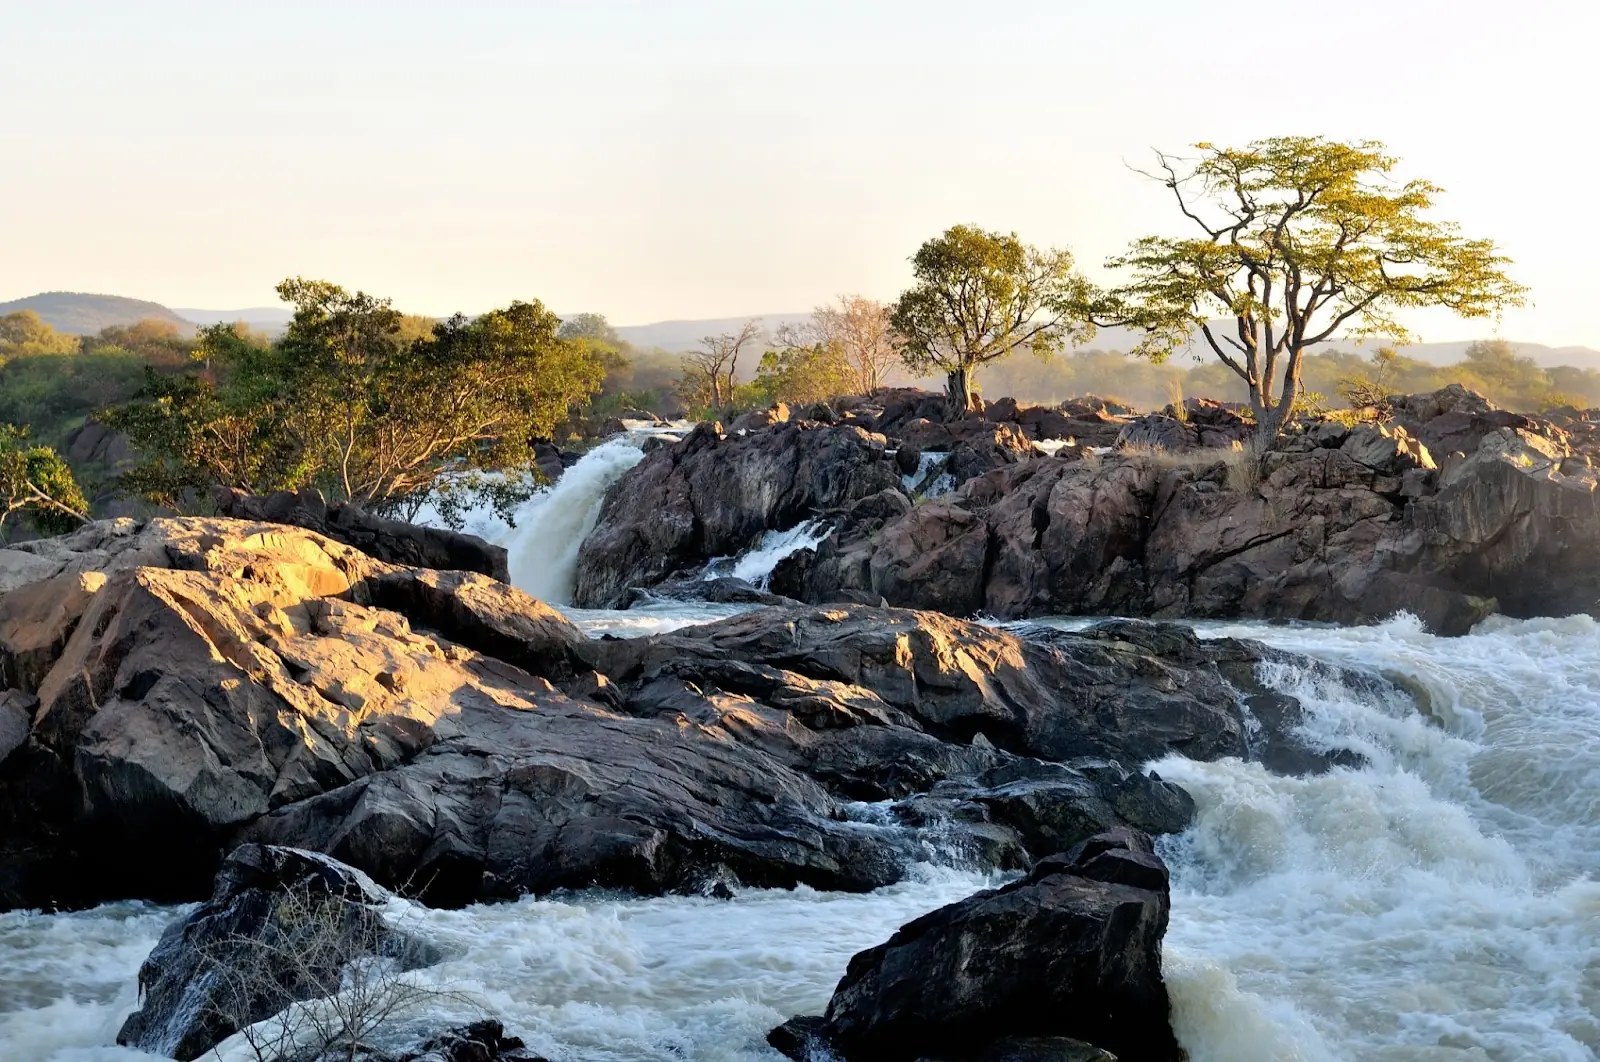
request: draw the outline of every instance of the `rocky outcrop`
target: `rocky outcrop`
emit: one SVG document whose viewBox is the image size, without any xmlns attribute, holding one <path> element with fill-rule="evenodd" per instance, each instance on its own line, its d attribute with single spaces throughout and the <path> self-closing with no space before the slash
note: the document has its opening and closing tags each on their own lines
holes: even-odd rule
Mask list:
<svg viewBox="0 0 1600 1062">
<path fill-rule="evenodd" d="M 1040 629 L 1024 636 L 936 615 L 857 606 L 771 608 L 651 639 L 585 641 L 558 613 L 480 574 L 400 568 L 303 529 L 212 518 L 92 527 L 39 549 L 61 573 L 0 598 L 0 655 L 9 687 L 0 696 L 0 900 L 7 906 L 71 906 L 130 896 L 185 900 L 200 895 L 226 850 L 243 840 L 317 850 L 440 905 L 597 884 L 646 892 L 718 890 L 728 883 L 863 890 L 895 880 L 909 861 L 927 857 L 917 827 L 939 823 L 978 861 L 1013 867 L 1111 824 L 1178 830 L 1189 814 L 1181 794 L 1132 768 L 1178 750 L 1192 757 L 1255 756 L 1283 770 L 1320 769 L 1333 760 L 1294 741 L 1298 705 L 1259 686 L 1253 672 L 1271 650 L 1147 623 L 1108 624 L 1076 635 Z M 851 822 L 859 800 L 900 801 L 899 824 Z"/>
<path fill-rule="evenodd" d="M 1018 1038 L 1068 1038 L 1104 1049 L 1121 1058 L 1160 1062 L 1184 1058 L 1171 1029 L 1169 1000 L 1161 972 L 1161 942 L 1170 915 L 1168 872 L 1143 835 L 1121 831 L 1090 838 L 1066 854 L 1041 860 L 1023 880 L 944 907 L 902 926 L 887 942 L 853 957 L 822 1018 L 781 1026 L 768 1040 L 796 1059 L 818 1058 L 824 1049 L 849 1062 L 1012 1057 L 1029 1046 Z M 1088 1050 L 1081 1045 L 1033 1041 L 1033 1049 Z"/>
<path fill-rule="evenodd" d="M 632 589 L 652 587 L 676 574 L 698 569 L 714 556 L 732 556 L 754 544 L 765 531 L 788 529 L 819 514 L 900 485 L 900 477 L 886 451 L 885 440 L 853 426 L 820 427 L 791 422 L 743 435 L 722 436 L 713 425 L 702 424 L 678 444 L 657 448 L 608 491 L 597 525 L 580 548 L 574 602 L 584 607 L 613 607 L 625 601 Z"/>
<path fill-rule="evenodd" d="M 376 516 L 348 503 L 327 503 L 319 491 L 309 488 L 295 492 L 283 491 L 254 496 L 237 490 L 218 488 L 213 491 L 213 502 L 219 515 L 239 519 L 292 525 L 314 531 L 389 563 L 446 570 L 477 572 L 508 583 L 507 551 L 471 534 L 420 526 Z"/>
<path fill-rule="evenodd" d="M 1098 757 L 1136 765 L 1178 749 L 1195 759 L 1277 756 L 1274 745 L 1297 749 L 1291 730 L 1297 720 L 1276 712 L 1283 723 L 1254 744 L 1241 709 L 1241 691 L 1266 713 L 1280 697 L 1258 685 L 1253 668 L 1274 651 L 1250 643 L 1200 640 L 1187 628 L 1131 622 L 1111 623 L 1076 634 L 1038 628 L 1026 637 L 928 612 L 850 606 L 766 610 L 646 639 L 604 641 L 596 645 L 598 671 L 635 691 L 626 703 L 633 714 L 650 714 L 670 689 L 714 689 L 726 696 L 786 707 L 824 732 L 876 720 L 914 726 L 945 742 L 969 743 L 980 734 L 988 746 L 1017 755 L 1052 760 Z M 864 800 L 897 797 L 924 789 L 944 774 L 916 778 L 913 758 L 892 757 L 903 780 L 841 776 L 837 765 L 817 761 L 808 768 Z M 875 740 L 871 730 L 857 729 L 848 739 L 857 744 Z"/>
<path fill-rule="evenodd" d="M 0 766 L 0 799 L 20 812 L 0 835 L 0 895 L 8 904 L 83 903 L 108 895 L 185 896 L 210 877 L 234 830 L 273 809 L 406 761 L 450 731 L 464 701 L 493 700 L 504 681 L 463 644 L 416 632 L 403 614 L 372 607 L 375 596 L 410 609 L 421 621 L 559 674 L 572 671 L 571 653 L 583 640 L 569 624 L 525 595 L 480 576 L 397 569 L 316 534 L 279 525 L 191 519 L 153 521 L 141 528 L 94 526 L 40 550 L 65 571 L 0 598 L 0 655 L 8 681 L 33 704 L 27 738 Z M 492 668 L 524 673 L 496 657 Z"/>
<path fill-rule="evenodd" d="M 195 1059 L 241 1028 L 273 1016 L 294 1003 L 331 994 L 347 964 L 376 956 L 395 960 L 402 970 L 438 963 L 443 956 L 429 944 L 387 925 L 378 910 L 390 897 L 359 872 L 316 853 L 246 844 L 235 850 L 221 866 L 211 898 L 169 926 L 138 972 L 141 1007 L 124 1022 L 116 1043 L 180 1060 Z"/>
<path fill-rule="evenodd" d="M 748 412 L 735 419 L 728 427 L 729 434 L 737 435 L 745 432 L 764 429 L 777 424 L 787 423 L 791 418 L 791 412 L 787 403 L 779 402 L 771 407 Z"/>
<path fill-rule="evenodd" d="M 585 607 L 619 607 L 634 593 L 695 574 L 714 557 L 734 555 L 753 545 L 765 531 L 787 530 L 810 518 L 837 516 L 869 497 L 894 493 L 909 507 L 912 495 L 937 494 L 989 473 L 1012 468 L 1042 455 L 1036 442 L 1058 440 L 1074 444 L 1059 451 L 1068 459 L 1114 443 L 1129 421 L 1098 400 L 1047 407 L 1022 407 L 1005 398 L 972 415 L 951 416 L 944 395 L 913 389 L 883 389 L 873 395 L 839 400 L 838 408 L 812 407 L 797 421 L 781 406 L 744 415 L 726 432 L 704 423 L 681 442 L 647 444 L 647 458 L 612 488 L 595 527 L 579 552 L 575 603 Z M 1195 417 L 1226 416 L 1234 433 L 1242 420 L 1212 404 L 1195 404 Z M 877 602 L 861 585 L 840 583 L 838 590 L 862 591 L 846 599 Z M 939 458 L 932 469 L 923 465 L 924 455 Z"/>
<path fill-rule="evenodd" d="M 1248 450 L 1190 445 L 1193 426 L 1168 418 L 1157 430 L 1148 419 L 1124 436 L 1125 451 L 1088 459 L 1040 459 L 986 473 L 951 495 L 917 505 L 896 519 L 857 526 L 847 519 L 814 552 L 791 559 L 782 582 L 785 593 L 807 600 L 883 600 L 893 605 L 1010 617 L 1067 613 L 1371 622 L 1407 609 L 1440 633 L 1461 633 L 1495 609 L 1516 615 L 1600 612 L 1600 573 L 1583 543 L 1600 535 L 1600 501 L 1593 464 L 1550 425 L 1493 426 L 1514 416 L 1464 410 L 1447 395 L 1430 404 L 1421 397 L 1397 406 L 1415 426 L 1321 422 L 1304 426 L 1258 458 Z M 1473 453 L 1438 465 L 1423 436 L 1474 439 Z M 1461 417 L 1478 418 L 1466 429 L 1454 423 Z"/>
</svg>

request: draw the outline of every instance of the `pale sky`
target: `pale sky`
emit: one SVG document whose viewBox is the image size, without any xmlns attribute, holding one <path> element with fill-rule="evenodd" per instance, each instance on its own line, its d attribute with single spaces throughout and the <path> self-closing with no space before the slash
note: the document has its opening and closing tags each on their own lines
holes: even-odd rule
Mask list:
<svg viewBox="0 0 1600 1062">
<path fill-rule="evenodd" d="M 0 161 L 0 301 L 52 289 L 106 292 L 211 309 L 273 304 L 276 281 L 300 273 L 391 296 L 405 309 L 437 315 L 535 297 L 558 311 L 598 310 L 619 323 L 802 310 L 844 291 L 891 299 L 908 281 L 907 258 L 922 240 L 959 221 L 1016 232 L 1031 243 L 1070 247 L 1088 272 L 1139 234 L 1180 231 L 1165 192 L 1126 168 L 1200 139 L 1229 144 L 1282 133 L 1382 139 L 1405 160 L 1404 176 L 1425 176 L 1448 189 L 1438 214 L 1503 244 L 1535 302 L 1497 326 L 1509 339 L 1600 347 L 1597 74 L 1600 3 L 1526 0 L 1516 3 L 1347 0 L 1344 4 L 943 0 L 537 0 L 503 3 L 0 0 L 0 107 L 7 149 Z M 1416 322 L 1426 341 L 1494 333 L 1494 324 L 1428 316 Z"/>
</svg>

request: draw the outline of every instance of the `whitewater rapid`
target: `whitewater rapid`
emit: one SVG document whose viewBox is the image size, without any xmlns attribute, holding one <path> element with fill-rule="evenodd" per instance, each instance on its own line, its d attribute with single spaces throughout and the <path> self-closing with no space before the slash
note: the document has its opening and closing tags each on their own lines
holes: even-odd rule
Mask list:
<svg viewBox="0 0 1600 1062">
<path fill-rule="evenodd" d="M 1262 680 L 1303 700 L 1311 740 L 1362 753 L 1366 765 L 1306 778 L 1277 777 L 1252 764 L 1168 758 L 1152 766 L 1196 797 L 1198 818 L 1189 832 L 1160 842 L 1173 874 L 1172 918 L 1163 953 L 1177 1031 L 1193 1062 L 1592 1062 L 1600 1056 L 1600 623 L 1588 618 L 1486 622 L 1466 638 L 1438 639 L 1404 617 L 1367 628 L 1278 627 L 1252 623 L 1198 625 L 1202 637 L 1239 636 L 1394 678 L 1412 694 L 1382 697 L 1291 666 L 1267 666 Z M 732 900 L 575 895 L 441 912 L 406 906 L 397 914 L 453 950 L 449 963 L 421 974 L 477 1000 L 537 1050 L 563 1062 L 775 1061 L 762 1039 L 767 1028 L 795 1013 L 820 1011 L 852 953 L 882 941 L 908 919 L 994 882 L 994 877 L 959 868 L 920 866 L 904 883 L 866 895 L 740 889 Z M 107 1045 L 134 1000 L 134 973 L 173 910 L 118 903 L 73 915 L 0 914 L 0 1061 L 104 1062 L 142 1057 Z M 515 574 L 577 553 L 568 530 L 590 526 L 605 479 L 629 455 L 594 451 L 593 478 L 564 477 L 537 508 L 546 522 L 519 521 L 511 546 Z M 567 611 L 589 635 L 649 633 L 712 620 L 741 607 L 658 602 L 629 612 Z"/>
</svg>

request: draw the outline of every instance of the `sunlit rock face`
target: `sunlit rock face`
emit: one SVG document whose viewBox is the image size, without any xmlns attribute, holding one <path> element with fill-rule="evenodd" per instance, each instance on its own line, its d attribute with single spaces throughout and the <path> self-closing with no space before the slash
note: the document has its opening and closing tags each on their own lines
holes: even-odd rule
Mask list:
<svg viewBox="0 0 1600 1062">
<path fill-rule="evenodd" d="M 305 529 L 243 520 L 179 519 L 99 527 L 38 547 L 59 571 L 0 597 L 0 798 L 7 806 L 2 894 L 7 905 L 81 904 L 117 897 L 200 897 L 224 852 L 244 839 L 318 850 L 440 905 L 599 884 L 647 893 L 717 890 L 731 883 L 861 890 L 892 882 L 927 851 L 919 830 L 936 825 L 952 847 L 982 865 L 1015 867 L 1125 820 L 1155 830 L 1181 830 L 1189 812 L 1182 798 L 1139 776 L 1139 764 L 1181 748 L 1194 757 L 1251 756 L 1294 771 L 1327 765 L 1292 741 L 1295 703 L 1254 686 L 1253 667 L 1271 651 L 1150 624 L 1111 625 L 1079 634 L 1041 631 L 1027 638 L 934 613 L 863 607 L 772 607 L 655 639 L 590 641 L 555 610 L 486 575 L 395 566 Z M 885 821 L 861 821 L 861 801 L 901 801 Z M 1253 737 L 1246 710 L 1269 725 Z"/>
</svg>

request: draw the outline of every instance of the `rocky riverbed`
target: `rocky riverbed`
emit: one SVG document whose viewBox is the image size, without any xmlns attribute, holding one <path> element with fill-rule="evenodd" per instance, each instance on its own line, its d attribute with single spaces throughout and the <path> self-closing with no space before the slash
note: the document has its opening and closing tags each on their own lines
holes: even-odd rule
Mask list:
<svg viewBox="0 0 1600 1062">
<path fill-rule="evenodd" d="M 1110 1058 L 1334 1058 L 1421 1044 L 1500 1057 L 1590 1058 L 1600 1032 L 1582 1017 L 1587 859 L 1600 853 L 1581 779 L 1600 747 L 1590 619 L 1490 623 L 1451 643 L 1425 633 L 1414 618 L 1361 629 L 1213 629 L 1131 620 L 996 624 L 995 616 L 1042 615 L 1053 596 L 972 621 L 955 598 L 908 610 L 869 585 L 815 590 L 856 542 L 888 542 L 896 526 L 950 510 L 993 523 L 1028 476 L 1152 476 L 1167 513 L 1184 492 L 1270 501 L 1271 485 L 1172 454 L 1233 453 L 1226 410 L 1165 424 L 1106 410 L 997 410 L 977 428 L 934 424 L 904 395 L 897 438 L 867 429 L 887 407 L 654 443 L 556 522 L 598 528 L 577 551 L 548 550 L 542 585 L 582 591 L 598 556 L 652 557 L 646 574 L 609 579 L 640 606 L 627 612 L 554 609 L 494 577 L 539 561 L 473 540 L 318 507 L 315 498 L 231 499 L 239 518 L 114 521 L 0 554 L 0 795 L 9 813 L 0 832 L 0 936 L 23 980 L 0 979 L 0 1033 L 48 1059 L 58 1043 L 106 1044 L 134 1008 L 132 966 L 73 993 L 108 1001 L 100 1032 L 53 1041 L 28 1016 L 52 1005 L 49 942 L 101 924 L 110 955 L 144 956 L 162 923 L 177 917 L 139 975 L 143 1010 L 122 1029 L 126 1043 L 191 1058 L 230 1030 L 194 1022 L 217 927 L 267 943 L 285 936 L 284 899 L 323 889 L 341 926 L 391 925 L 417 981 L 438 988 L 382 1048 L 395 1057 L 704 1058 Z M 1437 627 L 1518 569 L 1560 562 L 1585 579 L 1570 535 L 1585 522 L 1580 431 L 1480 411 L 1454 429 L 1427 406 L 1417 424 L 1302 431 L 1276 453 L 1420 485 L 1377 536 L 1420 535 L 1422 555 L 1473 557 L 1454 568 L 1384 567 Z M 918 502 L 906 480 L 939 430 L 975 455 L 953 495 Z M 1388 486 L 1340 473 L 1293 516 L 1301 529 Z M 695 564 L 755 548 L 777 595 L 701 577 Z M 1036 445 L 1063 422 L 1095 424 L 1122 452 L 1052 457 Z M 631 490 L 692 515 L 632 538 L 613 499 Z M 1579 980 L 1559 991 L 1515 949 L 1532 940 Z M 816 545 L 776 545 L 770 534 L 804 520 L 833 522 Z M 1408 1002 L 1395 995 L 1416 963 L 1444 996 Z M 608 951 L 611 923 L 667 951 Z M 1476 448 L 1431 469 L 1432 450 L 1481 430 Z M 1505 517 L 1515 526 L 1468 555 L 1460 545 Z M 1432 944 L 1402 943 L 1415 919 L 1429 921 Z M 1335 1012 L 1316 1002 L 1330 980 L 1347 1004 Z M 750 488 L 701 493 L 718 475 Z M 212 899 L 194 912 L 140 907 Z M 418 567 L 435 556 L 481 572 Z M 1521 454 L 1570 449 L 1539 468 Z M 1489 948 L 1500 958 L 1461 959 L 1459 947 Z M 1382 949 L 1334 956 L 1373 938 Z"/>
<path fill-rule="evenodd" d="M 818 546 L 792 555 L 773 575 L 772 589 L 810 602 L 859 601 L 1001 618 L 1072 614 L 1371 623 L 1405 609 L 1443 633 L 1462 633 L 1487 615 L 1594 614 L 1600 607 L 1600 575 L 1589 552 L 1600 531 L 1593 428 L 1600 416 L 1571 412 L 1542 420 L 1496 410 L 1476 394 L 1456 388 L 1397 399 L 1388 414 L 1353 423 L 1333 419 L 1303 422 L 1261 454 L 1242 448 L 1250 427 L 1228 409 L 1199 403 L 1179 416 L 1118 417 L 1097 409 L 1029 410 L 999 402 L 987 417 L 935 423 L 931 402 L 906 396 L 833 423 L 794 420 L 723 436 L 705 425 L 681 445 L 657 449 L 626 474 L 606 503 L 577 560 L 575 603 L 613 607 L 629 593 L 698 569 L 712 556 L 738 552 L 766 532 L 825 517 L 834 529 Z M 916 504 L 902 476 L 916 467 L 937 446 L 954 492 Z"/>
</svg>

